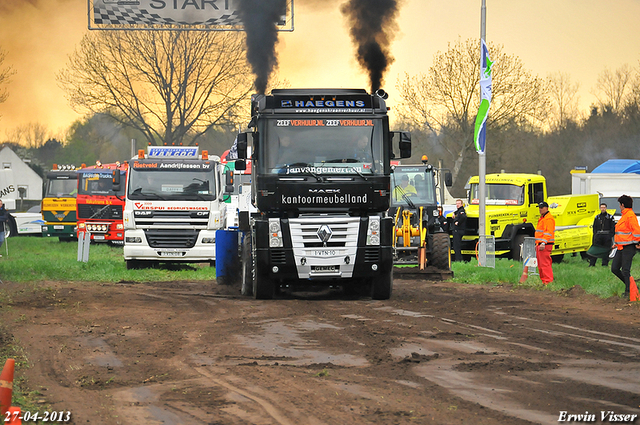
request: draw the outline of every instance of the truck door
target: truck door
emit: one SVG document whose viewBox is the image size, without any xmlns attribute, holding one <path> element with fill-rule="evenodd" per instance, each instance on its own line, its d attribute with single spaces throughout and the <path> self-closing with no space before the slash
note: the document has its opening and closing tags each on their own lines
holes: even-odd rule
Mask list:
<svg viewBox="0 0 640 425">
<path fill-rule="evenodd" d="M 545 201 L 544 184 L 543 182 L 537 183 L 529 184 L 528 189 L 528 200 L 529 204 L 528 213 L 529 221 L 535 226 L 540 215 L 538 205 L 541 202 Z"/>
</svg>

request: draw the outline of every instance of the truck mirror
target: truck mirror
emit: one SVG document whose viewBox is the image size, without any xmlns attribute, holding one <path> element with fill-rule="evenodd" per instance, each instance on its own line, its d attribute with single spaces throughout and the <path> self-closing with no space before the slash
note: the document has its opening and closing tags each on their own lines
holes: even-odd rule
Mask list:
<svg viewBox="0 0 640 425">
<path fill-rule="evenodd" d="M 114 192 L 118 192 L 120 191 L 121 179 L 120 170 L 117 169 L 113 171 L 112 186 L 112 191 Z"/>
<path fill-rule="evenodd" d="M 445 184 L 447 187 L 451 187 L 453 185 L 452 180 L 452 173 L 450 172 L 446 172 L 444 176 Z"/>
<path fill-rule="evenodd" d="M 253 132 L 252 135 L 252 159 L 251 157 L 252 160 L 255 154 L 258 150 L 259 142 L 259 132 Z"/>
<path fill-rule="evenodd" d="M 225 193 L 232 193 L 234 190 L 234 175 L 232 170 L 226 170 L 225 173 Z M 236 160 L 236 164 L 237 166 L 237 162 Z"/>
<path fill-rule="evenodd" d="M 242 160 L 246 159 L 247 155 L 247 134 L 245 133 L 239 133 L 237 137 L 237 147 L 238 159 Z"/>
<path fill-rule="evenodd" d="M 408 132 L 400 132 L 400 139 L 399 143 L 400 155 L 401 158 L 409 158 L 411 155 L 411 134 Z"/>
<path fill-rule="evenodd" d="M 235 169 L 241 171 L 247 170 L 246 169 L 246 161 L 243 159 L 237 159 L 239 160 L 235 160 Z"/>
</svg>

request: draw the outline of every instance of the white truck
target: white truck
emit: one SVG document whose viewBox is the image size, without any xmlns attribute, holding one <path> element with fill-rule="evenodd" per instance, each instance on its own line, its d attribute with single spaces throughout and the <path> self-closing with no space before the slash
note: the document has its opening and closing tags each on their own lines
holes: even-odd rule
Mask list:
<svg viewBox="0 0 640 425">
<path fill-rule="evenodd" d="M 582 170 L 572 170 L 572 194 L 598 194 L 600 197 L 600 202 L 606 203 L 609 210 L 615 209 L 614 217 L 619 218 L 621 214 L 617 200 L 623 193 L 635 199 L 640 199 L 640 174 L 630 173 L 587 173 Z"/>
<path fill-rule="evenodd" d="M 143 149 L 130 161 L 123 218 L 125 230 L 124 257 L 128 269 L 139 268 L 154 262 L 191 263 L 208 262 L 215 266 L 215 245 L 216 231 L 226 228 L 226 207 L 222 199 L 223 190 L 222 183 L 223 167 L 218 156 L 209 156 L 205 149 L 200 155 L 198 146 L 149 146 L 146 156 Z M 114 175 L 114 186 L 119 184 Z"/>
</svg>

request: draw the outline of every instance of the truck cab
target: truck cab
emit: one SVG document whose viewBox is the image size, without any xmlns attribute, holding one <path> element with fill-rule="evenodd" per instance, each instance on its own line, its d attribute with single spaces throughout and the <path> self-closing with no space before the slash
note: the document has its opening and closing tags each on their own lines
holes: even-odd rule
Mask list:
<svg viewBox="0 0 640 425">
<path fill-rule="evenodd" d="M 190 263 L 208 263 L 215 266 L 215 253 L 216 231 L 225 228 L 226 208 L 222 199 L 222 188 L 221 179 L 223 166 L 217 156 L 209 156 L 206 150 L 200 154 L 198 146 L 149 146 L 146 154 L 143 149 L 130 161 L 126 187 L 126 197 L 123 220 L 125 231 L 124 258 L 129 269 L 141 267 L 153 262 Z"/>
<path fill-rule="evenodd" d="M 243 293 L 251 293 L 257 298 L 271 298 L 282 285 L 324 285 L 341 284 L 347 289 L 363 286 L 370 288 L 373 298 L 390 298 L 392 283 L 392 246 L 393 219 L 387 215 L 390 195 L 390 160 L 394 154 L 391 143 L 394 133 L 399 139 L 398 146 L 402 157 L 411 156 L 409 135 L 390 132 L 384 92 L 372 95 L 358 89 L 277 89 L 269 95 L 252 96 L 250 132 L 238 135 L 238 152 L 240 160 L 246 158 L 247 136 L 252 138 L 252 204 L 258 209 L 247 220 L 240 219 L 240 230 L 245 233 L 242 249 L 243 263 Z M 239 160 L 234 167 L 239 170 Z"/>
<path fill-rule="evenodd" d="M 92 242 L 104 242 L 123 246 L 124 240 L 123 210 L 125 202 L 125 188 L 124 184 L 113 187 L 114 173 L 119 173 L 119 180 L 125 182 L 128 168 L 126 163 L 118 163 L 103 164 L 98 162 L 95 166 L 85 167 L 78 170 L 77 216 L 77 228 L 78 234 L 89 233 Z"/>
<path fill-rule="evenodd" d="M 76 239 L 76 225 L 77 221 L 76 208 L 77 184 L 77 176 L 76 167 L 72 165 L 63 165 L 59 166 L 54 164 L 53 169 L 47 173 L 46 177 L 45 192 L 42 202 L 41 212 L 44 223 L 42 226 L 42 235 L 48 237 L 58 237 L 60 241 L 70 241 Z"/>
<path fill-rule="evenodd" d="M 568 195 L 547 197 L 546 179 L 542 175 L 532 174 L 503 173 L 486 175 L 486 226 L 487 234 L 495 237 L 495 255 L 520 260 L 521 256 L 521 248 L 525 237 L 533 237 L 540 214 L 538 204 L 545 201 L 550 205 L 549 210 L 556 220 L 556 232 L 553 256 L 556 261 L 561 260 L 564 254 L 585 251 L 590 247 L 592 239 L 592 226 L 594 217 L 599 212 L 598 195 Z M 474 176 L 469 181 L 469 189 L 466 209 L 467 217 L 465 233 L 462 243 L 462 254 L 468 258 L 476 255 L 476 248 L 478 240 L 479 218 L 479 200 L 478 196 L 479 176 Z"/>
</svg>

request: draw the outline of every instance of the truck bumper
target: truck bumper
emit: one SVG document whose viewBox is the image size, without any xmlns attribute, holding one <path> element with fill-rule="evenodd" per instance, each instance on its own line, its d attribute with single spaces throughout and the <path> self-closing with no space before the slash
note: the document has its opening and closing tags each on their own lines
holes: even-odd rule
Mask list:
<svg viewBox="0 0 640 425">
<path fill-rule="evenodd" d="M 151 247 L 148 242 L 143 229 L 125 230 L 125 238 L 123 252 L 125 260 L 139 260 L 163 262 L 206 262 L 215 261 L 216 256 L 215 241 L 215 231 L 211 230 L 201 230 L 193 247 Z M 208 240 L 212 242 L 204 243 L 203 240 Z"/>
<path fill-rule="evenodd" d="M 47 237 L 75 238 L 76 238 L 76 224 L 69 225 L 65 224 L 53 224 L 47 223 L 42 226 L 42 236 Z"/>
</svg>

